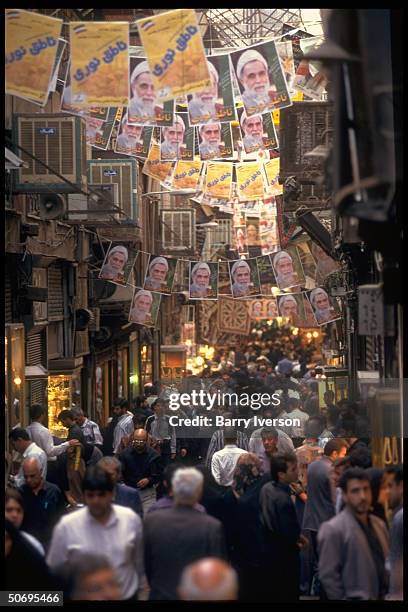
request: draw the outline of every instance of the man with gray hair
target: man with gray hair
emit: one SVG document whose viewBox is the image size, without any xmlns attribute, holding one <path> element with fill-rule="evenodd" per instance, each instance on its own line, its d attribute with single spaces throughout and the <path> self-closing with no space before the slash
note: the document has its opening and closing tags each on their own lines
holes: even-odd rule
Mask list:
<svg viewBox="0 0 408 612">
<path fill-rule="evenodd" d="M 72 411 L 74 416 L 74 420 L 76 424 L 80 427 L 84 435 L 86 442 L 93 445 L 102 446 L 103 444 L 103 440 L 98 424 L 94 422 L 87 418 L 81 408 L 73 408 Z"/>
<path fill-rule="evenodd" d="M 226 551 L 222 524 L 216 519 L 195 509 L 194 505 L 200 500 L 203 487 L 203 475 L 195 468 L 180 468 L 175 473 L 171 481 L 174 501 L 173 507 L 149 513 L 144 521 L 145 565 L 146 574 L 151 588 L 150 600 L 178 600 L 177 587 L 184 568 L 194 561 L 206 557 L 225 558 Z"/>
<path fill-rule="evenodd" d="M 185 601 L 236 601 L 238 598 L 238 579 L 235 570 L 226 562 L 216 558 L 204 558 L 186 567 L 183 572 L 178 590 L 181 599 Z"/>
<path fill-rule="evenodd" d="M 144 286 L 145 289 L 151 291 L 160 291 L 167 286 L 167 274 L 169 270 L 168 262 L 166 258 L 161 256 L 152 258 L 149 264 Z"/>
<path fill-rule="evenodd" d="M 243 103 L 250 115 L 269 107 L 274 102 L 277 91 L 276 86 L 270 82 L 267 60 L 261 53 L 254 49 L 250 49 L 243 52 L 239 57 L 236 68 L 236 73 L 243 90 L 241 95 Z"/>
<path fill-rule="evenodd" d="M 144 60 L 134 68 L 130 78 L 130 83 L 131 95 L 128 113 L 129 115 L 129 122 L 144 125 L 155 125 L 158 116 L 163 112 L 163 108 L 157 104 L 156 94 L 149 68 L 148 62 Z"/>
<path fill-rule="evenodd" d="M 129 257 L 127 248 L 122 245 L 117 245 L 109 250 L 106 263 L 103 266 L 100 273 L 100 278 L 107 280 L 111 280 L 122 283 L 125 283 L 124 273 L 124 269 Z"/>
</svg>

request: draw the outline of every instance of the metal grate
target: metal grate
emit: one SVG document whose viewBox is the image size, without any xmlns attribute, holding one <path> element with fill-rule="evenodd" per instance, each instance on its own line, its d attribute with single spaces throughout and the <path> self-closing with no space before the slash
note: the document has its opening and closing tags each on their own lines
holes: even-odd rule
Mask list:
<svg viewBox="0 0 408 612">
<path fill-rule="evenodd" d="M 62 273 L 59 263 L 51 264 L 48 270 L 48 321 L 56 321 L 64 319 L 64 306 L 62 280 Z"/>
<path fill-rule="evenodd" d="M 5 323 L 12 323 L 12 290 L 10 273 L 8 268 L 6 265 L 5 272 Z"/>
<path fill-rule="evenodd" d="M 43 331 L 33 333 L 27 337 L 26 350 L 26 357 L 27 365 L 43 365 L 46 369 L 47 365 L 47 350 L 44 333 Z"/>
<path fill-rule="evenodd" d="M 194 231 L 195 217 L 195 210 L 162 210 L 160 214 L 161 218 L 162 232 L 161 230 L 162 248 L 165 250 L 173 250 L 182 251 L 193 250 L 195 246 L 195 235 Z"/>
<path fill-rule="evenodd" d="M 104 163 L 89 162 L 89 184 L 118 184 L 118 195 L 119 201 L 117 205 L 132 219 L 137 220 L 137 202 L 136 198 L 137 182 L 137 164 L 132 160 L 120 162 L 116 161 L 104 160 Z"/>
</svg>

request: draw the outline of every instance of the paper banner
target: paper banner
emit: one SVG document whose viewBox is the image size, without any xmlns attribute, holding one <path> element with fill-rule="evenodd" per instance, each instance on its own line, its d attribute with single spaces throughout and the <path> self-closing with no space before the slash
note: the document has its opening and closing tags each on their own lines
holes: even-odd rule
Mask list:
<svg viewBox="0 0 408 612">
<path fill-rule="evenodd" d="M 141 158 L 147 158 L 149 152 L 153 131 L 153 127 L 145 127 L 128 123 L 128 115 L 126 112 L 121 121 L 118 135 L 115 146 L 115 152 L 118 153 Z"/>
<path fill-rule="evenodd" d="M 278 307 L 280 316 L 290 319 L 292 325 L 298 327 L 316 327 L 316 321 L 313 312 L 313 310 L 308 300 L 305 298 L 303 293 L 292 293 L 278 297 Z"/>
<path fill-rule="evenodd" d="M 204 161 L 216 159 L 231 158 L 233 155 L 233 147 L 231 125 L 230 123 L 208 123 L 197 128 L 197 134 L 199 141 L 199 147 L 200 159 Z"/>
<path fill-rule="evenodd" d="M 164 162 L 160 160 L 160 145 L 156 142 L 152 142 L 148 156 L 143 168 L 142 172 L 150 177 L 160 181 L 165 181 L 170 179 L 174 164 L 174 162 Z"/>
<path fill-rule="evenodd" d="M 174 115 L 174 100 L 163 103 L 159 103 L 157 99 L 157 94 L 153 84 L 153 79 L 150 72 L 146 58 L 142 57 L 130 57 L 130 93 L 131 97 L 129 102 L 128 119 L 129 123 L 140 125 L 156 126 L 160 127 L 173 125 Z"/>
<path fill-rule="evenodd" d="M 108 119 L 105 121 L 92 117 L 86 116 L 86 133 L 87 143 L 98 149 L 107 150 L 108 148 L 116 117 L 117 112 L 117 108 L 109 108 Z"/>
<path fill-rule="evenodd" d="M 279 195 L 283 193 L 283 185 L 280 185 L 278 181 L 280 169 L 280 158 L 274 158 L 264 163 L 264 168 L 267 181 L 268 185 L 268 192 L 274 196 Z"/>
<path fill-rule="evenodd" d="M 129 322 L 136 323 L 148 327 L 156 327 L 161 299 L 161 293 L 151 292 L 140 288 L 136 288 L 132 300 L 128 318 Z"/>
<path fill-rule="evenodd" d="M 257 257 L 254 258 L 237 260 L 237 261 L 228 261 L 230 275 L 231 289 L 233 297 L 236 298 L 247 297 L 261 294 L 259 276 L 257 265 Z"/>
<path fill-rule="evenodd" d="M 261 151 L 278 148 L 278 141 L 271 113 L 253 115 L 248 117 L 244 109 L 239 109 L 243 148 L 247 155 Z"/>
<path fill-rule="evenodd" d="M 248 300 L 248 311 L 249 315 L 252 320 L 270 320 L 279 317 L 277 302 L 276 298 L 270 298 L 268 299 Z"/>
<path fill-rule="evenodd" d="M 111 242 L 98 277 L 99 278 L 123 286 L 129 284 L 131 284 L 130 279 L 134 265 L 138 256 L 138 251 L 123 245 L 114 244 Z"/>
<path fill-rule="evenodd" d="M 206 177 L 204 191 L 210 197 L 218 199 L 228 199 L 231 197 L 232 181 L 232 169 L 233 167 L 231 163 L 221 162 L 208 162 L 207 165 Z"/>
<path fill-rule="evenodd" d="M 150 255 L 149 261 L 146 270 L 145 280 L 143 286 L 145 290 L 160 292 L 158 293 L 170 294 L 172 291 L 177 263 L 177 259 L 154 255 Z"/>
<path fill-rule="evenodd" d="M 211 79 L 211 85 L 204 90 L 187 96 L 188 102 L 189 121 L 190 125 L 198 126 L 209 123 L 226 122 L 230 122 L 236 120 L 236 112 L 231 75 L 229 54 L 207 57 Z"/>
<path fill-rule="evenodd" d="M 60 108 L 61 112 L 66 112 L 72 114 L 87 117 L 85 116 L 90 116 L 106 121 L 108 116 L 109 108 L 105 107 L 95 107 L 81 108 L 72 105 L 72 98 L 71 100 L 72 92 L 70 82 L 70 69 L 68 64 L 68 68 L 63 93 L 61 100 L 61 104 Z"/>
<path fill-rule="evenodd" d="M 290 99 L 286 81 L 274 41 L 269 41 L 251 46 L 231 53 L 231 59 L 240 89 L 242 101 L 248 116 L 270 112 L 274 110 L 286 107 L 292 104 Z"/>
<path fill-rule="evenodd" d="M 129 106 L 129 22 L 97 22 L 87 21 L 85 22 L 70 22 L 71 63 L 70 67 L 71 89 L 71 104 L 82 108 L 92 106 Z"/>
<path fill-rule="evenodd" d="M 193 161 L 194 157 L 194 128 L 189 126 L 187 117 L 187 113 L 176 113 L 174 119 L 174 125 L 160 128 L 160 135 L 161 139 L 160 150 L 160 158 L 164 161 L 176 161 L 180 160 L 187 161 Z"/>
<path fill-rule="evenodd" d="M 258 162 L 246 162 L 244 163 L 236 164 L 237 182 L 238 196 L 240 201 L 248 201 L 252 200 L 263 199 L 265 195 L 264 178 L 262 163 Z"/>
<path fill-rule="evenodd" d="M 160 101 L 170 100 L 185 94 L 203 90 L 212 84 L 202 39 L 194 9 L 177 9 L 137 21 L 141 41 L 146 53 L 154 84 Z"/>
<path fill-rule="evenodd" d="M 216 300 L 218 296 L 218 263 L 214 262 L 189 262 L 189 299 Z"/>
<path fill-rule="evenodd" d="M 43 106 L 47 103 L 50 85 L 55 64 L 59 38 L 61 33 L 62 20 L 36 13 L 19 9 L 6 9 L 5 82 L 6 93 L 32 101 Z"/>
<path fill-rule="evenodd" d="M 197 190 L 203 165 L 200 161 L 192 161 L 188 162 L 182 161 L 178 161 L 175 166 L 174 172 L 171 181 L 171 188 L 179 190 L 186 189 Z"/>
<path fill-rule="evenodd" d="M 264 255 L 256 258 L 257 262 L 259 277 L 261 286 L 262 294 L 271 295 L 271 288 L 276 285 L 276 278 L 272 267 L 271 260 L 269 255 Z"/>
<path fill-rule="evenodd" d="M 292 42 L 289 41 L 276 42 L 276 47 L 285 77 L 289 93 L 292 100 L 293 100 L 293 96 L 296 92 L 293 87 L 293 83 L 295 76 L 295 68 L 293 54 Z"/>
<path fill-rule="evenodd" d="M 277 286 L 282 290 L 304 285 L 305 281 L 305 277 L 299 255 L 296 247 L 289 247 L 284 250 L 279 251 L 275 254 L 271 256 L 271 259 L 277 282 Z"/>
<path fill-rule="evenodd" d="M 313 309 L 314 316 L 319 326 L 323 325 L 341 318 L 341 313 L 335 301 L 328 294 L 326 290 L 320 287 L 318 287 L 307 293 L 305 293 Z"/>
</svg>

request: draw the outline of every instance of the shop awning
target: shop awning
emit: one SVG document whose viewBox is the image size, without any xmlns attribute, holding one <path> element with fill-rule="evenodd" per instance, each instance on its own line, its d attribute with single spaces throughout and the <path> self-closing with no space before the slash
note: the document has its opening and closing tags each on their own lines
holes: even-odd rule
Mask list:
<svg viewBox="0 0 408 612">
<path fill-rule="evenodd" d="M 25 379 L 31 379 L 48 378 L 48 372 L 40 365 L 36 365 L 32 366 L 26 366 L 25 369 Z"/>
</svg>

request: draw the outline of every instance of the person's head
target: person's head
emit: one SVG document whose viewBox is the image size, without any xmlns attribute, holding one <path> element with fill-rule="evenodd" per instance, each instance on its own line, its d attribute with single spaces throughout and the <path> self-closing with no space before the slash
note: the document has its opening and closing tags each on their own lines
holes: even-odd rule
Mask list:
<svg viewBox="0 0 408 612">
<path fill-rule="evenodd" d="M 208 287 L 210 283 L 211 272 L 209 267 L 207 263 L 203 262 L 199 262 L 193 266 L 191 273 L 193 283 L 198 286 L 203 287 Z"/>
<path fill-rule="evenodd" d="M 253 115 L 248 118 L 244 110 L 241 117 L 241 126 L 246 136 L 251 136 L 254 138 L 262 138 L 263 132 L 263 124 L 261 115 Z"/>
<path fill-rule="evenodd" d="M 291 295 L 286 295 L 279 299 L 279 308 L 281 316 L 285 317 L 290 318 L 298 314 L 298 305 L 296 299 Z"/>
<path fill-rule="evenodd" d="M 238 261 L 232 266 L 231 273 L 233 279 L 236 283 L 249 285 L 250 281 L 250 267 L 245 260 Z"/>
<path fill-rule="evenodd" d="M 182 119 L 176 114 L 174 120 L 174 125 L 172 126 L 162 128 L 164 141 L 165 141 L 172 145 L 172 146 L 179 145 L 183 142 L 185 130 L 185 125 Z"/>
<path fill-rule="evenodd" d="M 125 415 L 126 410 L 123 404 L 122 403 L 122 398 L 118 398 L 114 400 L 112 411 L 113 409 L 113 414 L 118 417 L 123 415 L 124 413 Z"/>
<path fill-rule="evenodd" d="M 132 443 L 133 448 L 137 454 L 145 452 L 147 445 L 148 435 L 146 430 L 142 429 L 138 429 L 134 431 Z"/>
<path fill-rule="evenodd" d="M 345 470 L 339 480 L 339 485 L 342 490 L 343 498 L 344 503 L 355 513 L 358 515 L 364 515 L 368 513 L 372 503 L 372 496 L 371 487 L 367 473 L 362 468 L 350 468 Z"/>
<path fill-rule="evenodd" d="M 39 461 L 36 457 L 29 457 L 23 460 L 22 466 L 25 482 L 30 489 L 35 490 L 39 489 L 43 483 L 43 478 L 41 469 L 41 465 Z"/>
<path fill-rule="evenodd" d="M 359 446 L 351 451 L 349 454 L 350 462 L 353 467 L 359 467 L 363 469 L 367 469 L 367 468 L 371 467 L 372 463 L 371 454 L 369 448 L 366 446 Z"/>
<path fill-rule="evenodd" d="M 293 261 L 291 256 L 288 252 L 284 251 L 280 251 L 280 252 L 276 254 L 273 260 L 274 269 L 277 275 L 287 276 L 293 273 Z"/>
<path fill-rule="evenodd" d="M 289 413 L 295 410 L 300 407 L 300 400 L 296 397 L 289 397 L 287 402 L 287 406 L 288 406 L 287 410 Z"/>
<path fill-rule="evenodd" d="M 145 104 L 153 104 L 156 98 L 155 87 L 154 89 L 153 81 L 149 69 L 147 61 L 143 61 L 136 66 L 132 73 L 130 81 L 132 97 L 138 98 Z"/>
<path fill-rule="evenodd" d="M 28 433 L 24 428 L 18 427 L 14 427 L 9 434 L 9 438 L 12 448 L 21 455 L 32 442 Z"/>
<path fill-rule="evenodd" d="M 175 463 L 170 463 L 164 468 L 163 473 L 163 486 L 168 497 L 173 497 L 172 484 L 172 479 L 177 470 L 183 467 L 182 465 Z"/>
<path fill-rule="evenodd" d="M 30 420 L 33 421 L 37 421 L 41 423 L 43 423 L 47 414 L 47 409 L 43 406 L 40 404 L 34 404 L 30 406 L 29 412 Z"/>
<path fill-rule="evenodd" d="M 315 288 L 317 289 L 312 290 L 310 294 L 310 301 L 314 309 L 318 311 L 330 309 L 329 297 L 326 291 L 320 288 Z"/>
<path fill-rule="evenodd" d="M 165 415 L 166 409 L 166 402 L 162 399 L 158 398 L 153 402 L 152 407 L 153 410 L 156 416 L 161 416 Z"/>
<path fill-rule="evenodd" d="M 203 488 L 203 475 L 195 468 L 181 468 L 176 471 L 172 478 L 171 485 L 175 504 L 179 505 L 192 506 L 200 500 Z"/>
<path fill-rule="evenodd" d="M 268 456 L 272 456 L 277 450 L 278 437 L 279 437 L 278 431 L 272 427 L 268 428 L 264 427 L 261 433 L 261 437 L 263 445 L 265 451 Z"/>
<path fill-rule="evenodd" d="M 74 419 L 74 415 L 72 411 L 73 410 L 63 410 L 58 416 L 58 421 L 60 421 L 65 428 L 69 428 L 75 423 Z"/>
<path fill-rule="evenodd" d="M 324 394 L 323 398 L 326 405 L 326 406 L 330 406 L 333 405 L 335 396 L 333 391 L 329 389 L 324 392 Z"/>
<path fill-rule="evenodd" d="M 114 601 L 121 600 L 122 596 L 121 590 L 116 573 L 109 560 L 96 553 L 83 553 L 73 561 L 65 565 L 59 572 L 65 581 L 66 586 L 67 598 L 73 601 Z"/>
<path fill-rule="evenodd" d="M 86 419 L 85 414 L 84 416 L 83 410 L 79 408 L 76 408 L 72 410 L 72 411 L 74 418 L 75 423 L 79 426 L 82 426 L 84 423 Z"/>
<path fill-rule="evenodd" d="M 133 307 L 137 309 L 139 312 L 148 313 L 152 307 L 153 297 L 150 291 L 143 290 L 139 290 L 136 294 L 134 300 Z"/>
<path fill-rule="evenodd" d="M 10 487 L 6 489 L 5 498 L 5 518 L 7 519 L 18 529 L 20 528 L 23 522 L 24 516 L 24 508 L 23 499 L 21 495 L 18 490 Z"/>
<path fill-rule="evenodd" d="M 128 252 L 125 246 L 118 245 L 113 248 L 109 251 L 108 258 L 107 256 L 108 263 L 112 269 L 118 272 L 122 272 L 125 265 L 128 260 Z"/>
<path fill-rule="evenodd" d="M 298 467 L 296 453 L 284 453 L 273 455 L 270 459 L 270 472 L 272 481 L 284 484 L 289 484 L 298 480 Z"/>
<path fill-rule="evenodd" d="M 128 124 L 128 115 L 126 114 L 123 118 L 121 122 L 122 130 L 122 134 L 128 137 L 136 140 L 140 140 L 143 130 L 143 126 L 141 125 Z"/>
<path fill-rule="evenodd" d="M 389 485 L 390 487 L 389 492 L 388 503 L 390 508 L 394 510 L 403 504 L 403 466 L 390 466 L 385 469 L 387 475 L 391 476 Z"/>
<path fill-rule="evenodd" d="M 237 63 L 237 76 L 245 91 L 252 91 L 259 95 L 267 92 L 270 84 L 268 72 L 268 66 L 266 60 L 258 51 L 252 49 L 244 52 L 240 57 Z"/>
<path fill-rule="evenodd" d="M 251 309 L 253 317 L 254 316 L 260 316 L 262 312 L 262 302 L 258 301 L 256 301 L 252 303 L 252 309 Z"/>
<path fill-rule="evenodd" d="M 258 230 L 257 226 L 253 224 L 249 224 L 247 227 L 247 238 L 249 243 L 256 241 L 258 238 Z"/>
<path fill-rule="evenodd" d="M 112 456 L 104 456 L 97 462 L 97 466 L 103 470 L 104 472 L 108 474 L 115 486 L 120 480 L 121 478 L 121 463 L 116 457 Z"/>
<path fill-rule="evenodd" d="M 193 98 L 200 101 L 204 105 L 209 105 L 213 103 L 218 96 L 218 90 L 219 76 L 217 71 L 214 65 L 208 60 L 208 64 L 211 80 L 211 86 L 209 86 L 205 89 L 200 91 L 193 94 Z"/>
<path fill-rule="evenodd" d="M 275 300 L 272 300 L 267 303 L 267 315 L 270 317 L 276 317 L 278 316 L 278 312 L 277 303 Z"/>
<path fill-rule="evenodd" d="M 235 429 L 231 428 L 226 428 L 224 431 L 224 445 L 235 444 L 237 443 L 237 432 Z"/>
<path fill-rule="evenodd" d="M 238 581 L 236 571 L 226 562 L 217 558 L 203 558 L 186 566 L 182 573 L 178 590 L 181 600 L 188 601 L 234 601 L 238 599 Z"/>
<path fill-rule="evenodd" d="M 166 277 L 169 268 L 167 260 L 163 257 L 156 257 L 149 263 L 149 275 L 152 279 L 160 281 L 164 281 Z"/>
<path fill-rule="evenodd" d="M 202 142 L 214 146 L 219 145 L 221 141 L 221 123 L 210 123 L 204 125 L 199 128 L 199 131 Z"/>
<path fill-rule="evenodd" d="M 91 515 L 96 519 L 100 519 L 106 517 L 110 512 L 112 503 L 114 484 L 109 474 L 98 465 L 88 466 L 82 483 L 82 487 L 84 495 L 84 500 Z"/>
<path fill-rule="evenodd" d="M 339 458 L 345 457 L 347 453 L 348 448 L 347 444 L 343 439 L 337 438 L 331 438 L 326 444 L 324 448 L 324 455 L 328 457 L 333 461 Z"/>
</svg>

